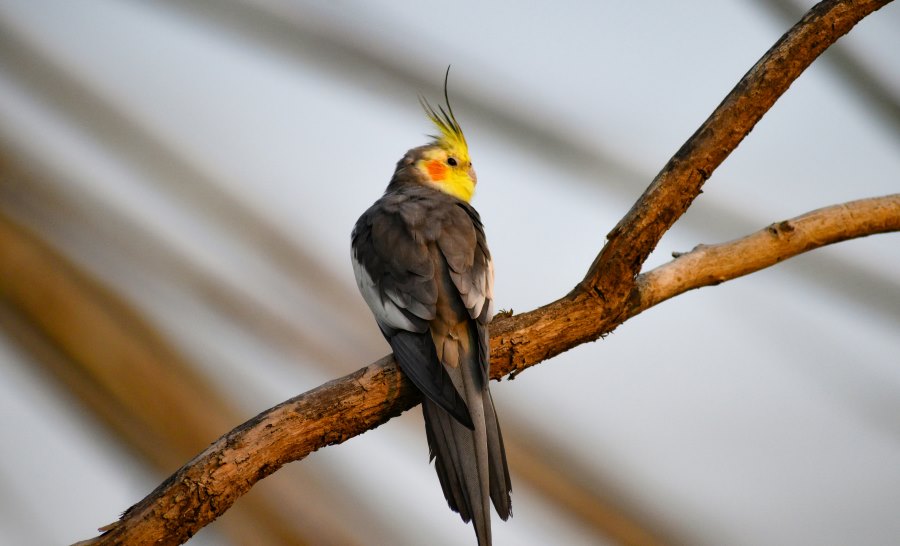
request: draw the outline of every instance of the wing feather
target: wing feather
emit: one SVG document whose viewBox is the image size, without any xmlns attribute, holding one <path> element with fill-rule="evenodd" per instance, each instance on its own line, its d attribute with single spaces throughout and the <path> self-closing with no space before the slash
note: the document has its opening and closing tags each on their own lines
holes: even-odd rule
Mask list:
<svg viewBox="0 0 900 546">
<path fill-rule="evenodd" d="M 438 239 L 438 245 L 449 267 L 449 274 L 468 312 L 470 317 L 486 324 L 493 315 L 493 266 L 480 218 L 477 212 L 468 204 L 460 202 L 456 206 L 451 208 L 447 214 L 448 218 L 444 222 L 444 228 Z"/>
</svg>

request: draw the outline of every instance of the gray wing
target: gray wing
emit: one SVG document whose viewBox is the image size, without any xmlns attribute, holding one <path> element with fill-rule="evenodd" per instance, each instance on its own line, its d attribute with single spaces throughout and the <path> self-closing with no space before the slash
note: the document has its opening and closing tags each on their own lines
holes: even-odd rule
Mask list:
<svg viewBox="0 0 900 546">
<path fill-rule="evenodd" d="M 447 213 L 452 217 L 444 222 L 444 229 L 438 239 L 439 247 L 449 269 L 449 276 L 470 316 L 475 322 L 482 376 L 485 386 L 489 380 L 489 336 L 487 326 L 493 315 L 493 294 L 494 272 L 493 265 L 482 223 L 476 210 L 467 204 L 460 202 Z"/>
<path fill-rule="evenodd" d="M 426 402 L 423 406 L 430 449 L 445 496 L 451 508 L 459 512 L 464 521 L 473 520 L 479 544 L 490 544 L 491 531 L 488 499 L 492 500 L 499 516 L 505 520 L 511 515 L 510 478 L 500 429 L 489 388 L 489 345 L 488 324 L 492 316 L 493 286 L 493 268 L 482 225 L 475 210 L 462 202 L 447 210 L 437 242 L 443 260 L 436 260 L 439 298 L 436 318 L 432 323 L 432 333 L 438 346 L 438 355 L 470 409 L 475 428 L 465 431 L 436 406 Z"/>
<path fill-rule="evenodd" d="M 438 359 L 429 330 L 429 321 L 434 320 L 437 297 L 436 273 L 427 238 L 410 224 L 408 216 L 417 212 L 415 204 L 405 203 L 405 218 L 393 203 L 382 199 L 362 215 L 354 228 L 352 238 L 352 261 L 357 284 L 363 297 L 371 309 L 382 332 L 390 344 L 401 369 L 424 395 L 442 407 L 467 428 L 474 427 L 466 404 Z"/>
<path fill-rule="evenodd" d="M 493 315 L 493 291 L 494 273 L 492 260 L 489 252 L 483 227 L 478 213 L 470 206 L 464 203 L 458 203 L 449 214 L 451 218 L 444 223 L 444 229 L 438 239 L 438 243 L 450 269 L 450 275 L 471 318 L 476 319 L 479 324 L 488 324 Z"/>
</svg>

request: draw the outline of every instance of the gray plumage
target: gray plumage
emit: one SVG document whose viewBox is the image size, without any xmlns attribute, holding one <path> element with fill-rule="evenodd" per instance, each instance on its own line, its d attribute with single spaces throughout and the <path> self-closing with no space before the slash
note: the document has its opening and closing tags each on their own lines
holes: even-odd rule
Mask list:
<svg viewBox="0 0 900 546">
<path fill-rule="evenodd" d="M 426 146 L 410 150 L 397 166 L 396 172 L 383 196 L 359 218 L 352 235 L 352 259 L 359 288 L 393 350 L 399 367 L 422 392 L 427 440 L 438 477 L 449 506 L 467 522 L 473 521 L 480 546 L 491 544 L 489 498 L 503 521 L 511 515 L 510 479 L 500 430 L 489 388 L 489 344 L 488 325 L 493 313 L 493 267 L 479 215 L 469 204 L 423 183 L 414 163 L 432 147 Z"/>
</svg>

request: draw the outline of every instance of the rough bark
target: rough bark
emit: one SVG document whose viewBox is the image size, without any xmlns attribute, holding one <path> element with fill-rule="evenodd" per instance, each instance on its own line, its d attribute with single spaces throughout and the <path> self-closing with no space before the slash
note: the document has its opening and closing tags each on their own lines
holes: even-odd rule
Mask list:
<svg viewBox="0 0 900 546">
<path fill-rule="evenodd" d="M 685 290 L 726 280 L 767 266 L 793 254 L 849 238 L 899 229 L 898 195 L 845 205 L 855 212 L 833 222 L 826 218 L 840 213 L 840 208 L 818 211 L 706 252 L 701 248 L 641 277 L 637 276 L 645 260 L 663 235 L 690 205 L 717 166 L 728 156 L 787 88 L 817 56 L 864 17 L 889 2 L 885 1 L 829 1 L 818 4 L 768 51 L 665 166 L 634 206 L 610 233 L 607 242 L 581 283 L 565 297 L 523 315 L 498 317 L 491 326 L 492 377 L 513 374 L 582 343 L 595 340 L 639 312 Z M 181 468 L 142 501 L 125 512 L 121 520 L 104 528 L 104 534 L 81 544 L 180 544 L 223 512 L 256 482 L 290 461 L 297 460 L 322 447 L 340 442 L 380 425 L 418 402 L 418 394 L 399 372 L 389 356 L 364 368 L 286 401 L 234 429 Z M 731 249 L 743 246 L 761 250 L 770 258 L 725 266 L 712 263 L 726 259 Z M 744 253 L 730 255 L 739 262 Z"/>
</svg>

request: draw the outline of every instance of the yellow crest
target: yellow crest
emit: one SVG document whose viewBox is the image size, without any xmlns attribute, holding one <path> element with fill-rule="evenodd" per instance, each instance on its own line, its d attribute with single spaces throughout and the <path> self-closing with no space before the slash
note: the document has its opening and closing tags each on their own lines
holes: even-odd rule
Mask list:
<svg viewBox="0 0 900 546">
<path fill-rule="evenodd" d="M 448 66 L 444 83 L 444 94 L 446 109 L 440 104 L 436 110 L 424 97 L 419 96 L 420 102 L 428 117 L 440 131 L 441 135 L 430 135 L 439 146 L 455 154 L 468 158 L 468 149 L 464 135 L 456 119 L 449 102 L 447 85 L 450 67 Z"/>
</svg>

